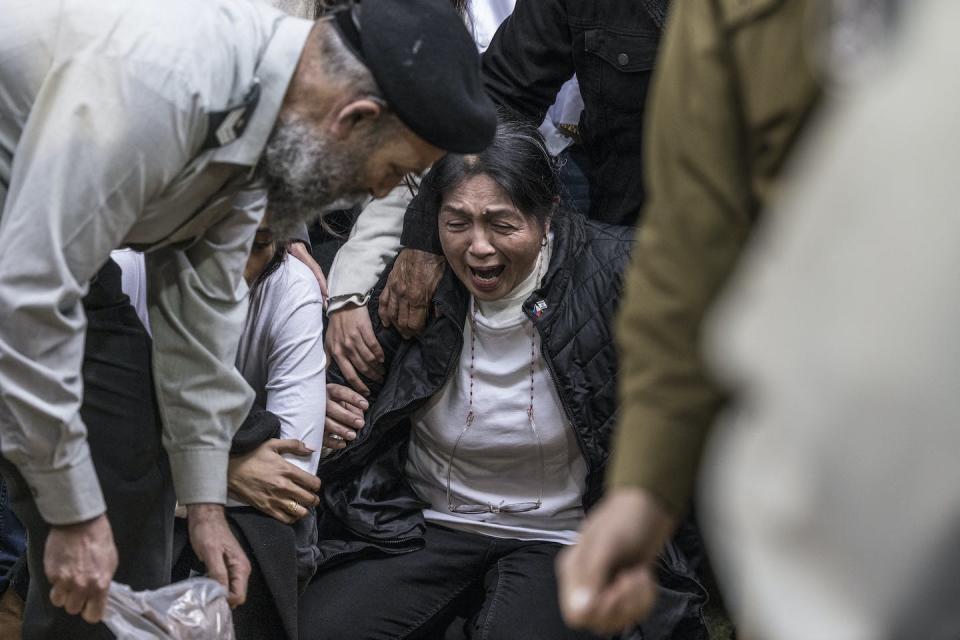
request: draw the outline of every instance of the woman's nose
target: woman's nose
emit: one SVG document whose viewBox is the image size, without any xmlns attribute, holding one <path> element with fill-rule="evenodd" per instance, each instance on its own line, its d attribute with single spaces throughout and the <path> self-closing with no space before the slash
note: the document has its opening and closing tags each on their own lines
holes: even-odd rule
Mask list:
<svg viewBox="0 0 960 640">
<path fill-rule="evenodd" d="M 479 232 L 472 235 L 471 242 L 469 249 L 470 253 L 476 256 L 481 257 L 490 255 L 496 252 L 496 249 L 490 241 L 486 233 Z"/>
</svg>

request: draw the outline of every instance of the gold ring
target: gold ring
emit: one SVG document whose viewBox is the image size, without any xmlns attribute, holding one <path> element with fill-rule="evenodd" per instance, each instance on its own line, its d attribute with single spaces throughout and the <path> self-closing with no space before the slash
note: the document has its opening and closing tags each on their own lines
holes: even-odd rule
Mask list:
<svg viewBox="0 0 960 640">
<path fill-rule="evenodd" d="M 294 500 L 290 499 L 290 511 L 295 515 L 299 514 L 300 509 L 302 508 L 300 504 Z"/>
</svg>

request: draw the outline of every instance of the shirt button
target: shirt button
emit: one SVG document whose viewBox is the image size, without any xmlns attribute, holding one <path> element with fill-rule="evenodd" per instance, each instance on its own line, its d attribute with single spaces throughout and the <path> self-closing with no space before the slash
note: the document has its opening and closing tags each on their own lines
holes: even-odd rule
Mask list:
<svg viewBox="0 0 960 640">
<path fill-rule="evenodd" d="M 620 53 L 617 57 L 617 61 L 620 66 L 626 66 L 629 62 L 629 56 L 625 53 Z"/>
</svg>

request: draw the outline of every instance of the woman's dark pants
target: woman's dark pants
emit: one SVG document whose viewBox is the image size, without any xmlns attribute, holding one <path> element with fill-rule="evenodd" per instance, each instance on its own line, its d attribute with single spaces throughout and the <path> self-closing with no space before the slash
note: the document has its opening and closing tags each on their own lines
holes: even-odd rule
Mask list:
<svg viewBox="0 0 960 640">
<path fill-rule="evenodd" d="M 461 532 L 427 524 L 424 549 L 399 555 L 370 557 L 347 562 L 320 573 L 314 578 L 301 599 L 299 631 L 302 639 L 361 640 L 420 638 L 444 638 L 446 627 L 467 609 L 463 633 L 474 640 L 562 640 L 594 637 L 567 629 L 560 616 L 554 567 L 555 557 L 562 547 L 553 543 L 517 541 Z"/>
</svg>

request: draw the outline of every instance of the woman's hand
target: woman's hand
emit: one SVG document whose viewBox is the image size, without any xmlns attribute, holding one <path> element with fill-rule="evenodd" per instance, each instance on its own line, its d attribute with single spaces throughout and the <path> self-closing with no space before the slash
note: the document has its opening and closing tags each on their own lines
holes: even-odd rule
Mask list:
<svg viewBox="0 0 960 640">
<path fill-rule="evenodd" d="M 282 454 L 289 453 L 300 456 L 309 456 L 314 452 L 300 441 L 291 439 L 272 439 L 263 443 L 250 453 L 230 458 L 228 470 L 228 490 L 232 496 L 286 524 L 292 524 L 308 514 L 308 508 L 319 505 L 318 491 L 321 485 L 319 478 L 304 471 L 283 458 Z"/>
<path fill-rule="evenodd" d="M 324 445 L 332 449 L 343 449 L 349 441 L 356 439 L 356 432 L 364 426 L 364 413 L 369 407 L 369 403 L 359 394 L 347 387 L 332 383 L 327 385 L 327 394 L 326 415 L 324 429 Z"/>
</svg>

